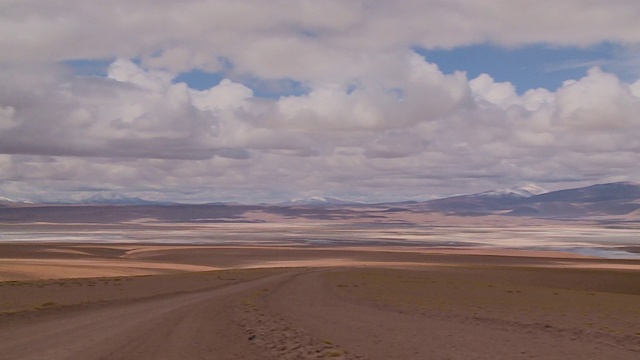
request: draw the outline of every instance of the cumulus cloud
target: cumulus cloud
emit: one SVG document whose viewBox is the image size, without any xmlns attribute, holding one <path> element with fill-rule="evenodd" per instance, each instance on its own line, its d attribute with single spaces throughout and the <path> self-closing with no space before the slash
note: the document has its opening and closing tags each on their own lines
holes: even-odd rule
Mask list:
<svg viewBox="0 0 640 360">
<path fill-rule="evenodd" d="M 627 131 L 638 124 L 632 115 L 640 110 L 640 104 L 638 97 L 634 94 L 630 85 L 621 83 L 615 75 L 605 73 L 596 67 L 589 70 L 588 75 L 579 81 L 569 81 L 558 92 L 557 97 L 559 101 L 558 114 L 560 120 L 566 125 L 577 131 L 613 131 L 620 130 Z"/>
<path fill-rule="evenodd" d="M 3 82 L 6 95 L 3 99 L 3 130 L 0 134 L 0 149 L 5 153 L 49 155 L 71 155 L 76 156 L 174 158 L 191 159 L 208 158 L 218 153 L 229 153 L 228 149 L 216 140 L 219 123 L 218 114 L 200 108 L 194 104 L 191 90 L 184 84 L 172 84 L 172 77 L 163 72 L 143 70 L 131 61 L 118 59 L 110 66 L 108 78 L 61 76 L 50 82 L 48 76 L 41 82 L 31 79 L 31 75 L 25 74 L 29 87 L 16 90 L 9 83 Z M 20 84 L 22 80 L 14 68 L 10 70 L 9 78 Z"/>
<path fill-rule="evenodd" d="M 541 5 L 535 0 L 518 1 L 496 0 L 478 2 L 441 0 L 364 1 L 298 1 L 294 0 L 204 1 L 190 0 L 177 2 L 152 0 L 130 1 L 65 0 L 52 3 L 35 0 L 3 1 L 0 28 L 4 34 L 13 34 L 0 39 L 4 61 L 37 61 L 43 59 L 57 60 L 91 58 L 108 58 L 114 56 L 156 59 L 157 64 L 176 70 L 197 67 L 219 68 L 220 57 L 230 58 L 244 70 L 266 77 L 290 76 L 323 78 L 336 72 L 329 64 L 339 63 L 352 71 L 357 71 L 365 53 L 396 49 L 410 45 L 429 47 L 451 47 L 486 41 L 513 46 L 532 43 L 550 43 L 562 45 L 588 45 L 605 41 L 636 43 L 640 40 L 640 26 L 637 21 L 638 3 L 633 0 L 594 1 L 568 0 L 553 6 Z"/>
<path fill-rule="evenodd" d="M 0 39 L 0 195 L 64 197 L 70 190 L 107 189 L 192 201 L 235 200 L 254 202 L 308 193 L 324 193 L 370 200 L 414 199 L 508 186 L 521 182 L 555 183 L 640 177 L 636 164 L 640 162 L 640 81 L 629 83 L 596 67 L 554 91 L 533 88 L 519 95 L 512 83 L 497 81 L 486 73 L 471 79 L 463 72 L 446 74 L 412 49 L 418 48 L 451 47 L 486 41 L 510 47 L 534 43 L 581 46 L 603 42 L 640 43 L 639 4 L 635 1 L 588 2 L 572 0 L 553 6 L 540 6 L 538 2 L 497 0 L 471 3 L 467 1 L 197 1 L 59 1 L 54 3 L 28 0 L 0 3 L 0 32 L 15 34 Z M 180 73 L 198 69 L 229 75 L 218 83 L 200 91 L 176 80 Z M 104 76 L 79 76 L 61 63 L 72 59 L 113 59 Z M 259 96 L 247 80 L 302 84 L 303 92 L 277 97 Z"/>
</svg>

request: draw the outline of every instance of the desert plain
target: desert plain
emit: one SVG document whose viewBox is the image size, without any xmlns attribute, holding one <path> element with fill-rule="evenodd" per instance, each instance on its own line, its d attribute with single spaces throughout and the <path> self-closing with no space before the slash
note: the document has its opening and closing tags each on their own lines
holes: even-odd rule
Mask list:
<svg viewBox="0 0 640 360">
<path fill-rule="evenodd" d="M 450 217 L 446 226 L 417 228 L 397 226 L 375 227 L 351 224 L 340 227 L 333 222 L 275 222 L 255 224 L 11 224 L 3 226 L 4 241 L 0 245 L 0 359 L 636 359 L 640 357 L 640 261 L 632 256 L 626 259 L 597 257 L 563 248 L 525 246 L 542 237 L 554 244 L 581 229 L 583 237 L 633 236 L 635 229 L 613 229 L 591 225 L 532 221 L 500 227 L 490 219 L 457 221 Z M 631 256 L 639 250 L 628 244 L 618 248 Z M 503 246 L 510 239 L 519 246 Z"/>
</svg>

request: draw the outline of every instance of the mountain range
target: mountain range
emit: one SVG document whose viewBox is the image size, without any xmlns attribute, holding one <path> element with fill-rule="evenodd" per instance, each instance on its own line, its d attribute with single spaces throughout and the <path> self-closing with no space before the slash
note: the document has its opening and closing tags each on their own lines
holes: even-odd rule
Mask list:
<svg viewBox="0 0 640 360">
<path fill-rule="evenodd" d="M 174 202 L 146 200 L 138 197 L 134 197 L 116 193 L 97 193 L 92 195 L 61 201 L 19 201 L 4 197 L 0 197 L 0 206 L 22 205 L 26 205 L 30 204 L 35 205 L 168 205 Z"/>
<path fill-rule="evenodd" d="M 538 187 L 526 187 L 457 196 L 420 203 L 414 206 L 423 210 L 427 210 L 465 214 L 484 214 L 495 213 L 514 216 L 529 216 L 549 218 L 574 218 L 613 215 L 617 216 L 630 214 L 640 209 L 640 184 L 629 182 L 616 182 L 618 183 L 599 184 L 586 187 L 548 192 Z"/>
<path fill-rule="evenodd" d="M 147 200 L 137 197 L 127 196 L 122 194 L 107 192 L 109 193 L 100 193 L 79 199 L 70 203 L 82 204 L 91 205 L 166 205 L 171 204 L 171 202 L 155 201 Z"/>
<path fill-rule="evenodd" d="M 319 206 L 323 207 L 328 206 L 333 206 L 362 204 L 363 203 L 352 201 L 346 200 L 334 197 L 322 196 L 312 196 L 314 197 L 300 198 L 295 199 L 288 201 L 279 203 L 276 205 L 287 206 Z"/>
<path fill-rule="evenodd" d="M 93 221 L 126 221 L 145 218 L 176 222 L 202 222 L 255 221 L 244 215 L 259 212 L 288 217 L 297 217 L 318 219 L 375 218 L 374 212 L 382 213 L 403 212 L 428 213 L 433 212 L 466 216 L 496 215 L 570 219 L 591 218 L 614 218 L 626 220 L 640 220 L 640 184 L 629 182 L 617 182 L 556 191 L 549 191 L 534 185 L 468 194 L 421 202 L 413 201 L 394 203 L 364 204 L 331 197 L 315 197 L 293 200 L 277 204 L 248 205 L 219 203 L 201 204 L 182 204 L 152 201 L 116 194 L 106 193 L 84 198 L 71 203 L 61 203 L 53 204 L 18 202 L 5 198 L 0 198 L 0 221 L 60 221 L 67 219 Z"/>
<path fill-rule="evenodd" d="M 472 196 L 483 197 L 500 197 L 507 196 L 505 197 L 525 198 L 529 197 L 543 194 L 549 192 L 549 191 L 541 187 L 534 184 L 530 184 L 522 186 L 488 191 L 475 194 L 471 194 Z"/>
</svg>

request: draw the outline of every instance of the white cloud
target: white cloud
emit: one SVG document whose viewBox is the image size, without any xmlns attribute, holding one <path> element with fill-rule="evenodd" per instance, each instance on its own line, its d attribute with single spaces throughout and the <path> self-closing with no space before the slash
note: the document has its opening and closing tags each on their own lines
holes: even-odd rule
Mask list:
<svg viewBox="0 0 640 360">
<path fill-rule="evenodd" d="M 639 80 L 634 83 L 630 85 L 630 90 L 633 95 L 638 98 L 640 98 L 640 80 Z"/>
<path fill-rule="evenodd" d="M 588 45 L 608 41 L 632 44 L 640 41 L 640 26 L 636 16 L 640 6 L 635 0 L 596 1 L 567 0 L 557 4 L 541 4 L 535 0 L 518 1 L 496 0 L 478 2 L 442 0 L 361 1 L 300 1 L 296 0 L 202 1 L 190 0 L 177 2 L 150 0 L 135 1 L 115 0 L 107 2 L 94 0 L 44 2 L 37 0 L 3 1 L 0 19 L 0 32 L 13 35 L 1 37 L 2 60 L 12 62 L 31 62 L 85 58 L 138 57 L 149 59 L 148 65 L 165 66 L 174 71 L 185 70 L 195 66 L 213 69 L 219 68 L 219 57 L 227 57 L 245 71 L 264 77 L 324 78 L 338 71 L 353 73 L 359 70 L 358 65 L 371 54 L 400 49 L 415 45 L 427 47 L 451 47 L 486 41 L 513 46 L 534 43 L 544 43 L 560 45 Z"/>
<path fill-rule="evenodd" d="M 249 88 L 239 83 L 235 83 L 228 79 L 223 79 L 219 84 L 209 89 L 201 91 L 193 90 L 189 90 L 195 104 L 200 110 L 217 111 L 222 111 L 226 109 L 234 110 L 239 108 L 248 109 L 249 105 L 248 100 L 254 96 L 253 91 Z"/>
<path fill-rule="evenodd" d="M 594 67 L 584 78 L 568 82 L 554 93 L 540 88 L 518 96 L 510 83 L 499 83 L 486 74 L 468 81 L 463 74 L 443 75 L 436 66 L 412 55 L 403 57 L 403 75 L 388 83 L 364 78 L 351 85 L 319 85 L 308 94 L 269 100 L 256 98 L 250 88 L 227 79 L 203 91 L 190 89 L 183 83 L 174 84 L 167 73 L 145 69 L 128 60 L 118 59 L 109 67 L 109 78 L 79 78 L 47 73 L 41 85 L 21 90 L 21 96 L 5 98 L 2 107 L 2 150 L 11 161 L 3 178 L 5 183 L 21 181 L 34 185 L 53 178 L 63 189 L 71 186 L 116 189 L 127 189 L 134 183 L 139 191 L 190 189 L 203 192 L 210 186 L 231 191 L 226 197 L 258 191 L 281 194 L 311 191 L 365 195 L 368 191 L 386 200 L 379 189 L 387 186 L 392 196 L 426 196 L 421 184 L 429 183 L 432 189 L 451 189 L 451 184 L 479 189 L 495 187 L 495 182 L 544 181 L 592 176 L 639 176 L 633 169 L 622 165 L 640 159 L 640 127 L 636 115 L 640 107 L 635 84 L 627 85 L 614 76 Z M 31 86 L 38 82 L 25 75 Z M 610 163 L 602 160 L 608 156 L 615 160 Z"/>
<path fill-rule="evenodd" d="M 16 122 L 14 118 L 15 112 L 15 108 L 11 106 L 8 106 L 4 107 L 0 106 L 0 130 L 5 130 L 10 129 L 16 126 Z"/>
<path fill-rule="evenodd" d="M 352 83 L 318 85 L 306 96 L 292 96 L 280 99 L 277 104 L 285 126 L 314 131 L 363 130 L 402 128 L 424 121 L 432 121 L 445 115 L 464 103 L 468 99 L 469 90 L 465 76 L 461 73 L 446 75 L 439 71 L 436 65 L 427 62 L 415 53 L 398 58 L 396 62 L 386 61 L 378 67 L 375 75 L 358 78 Z M 395 75 L 391 77 L 384 76 L 389 73 Z"/>
<path fill-rule="evenodd" d="M 558 108 L 558 121 L 565 124 L 575 131 L 597 131 L 618 130 L 627 131 L 631 128 L 640 126 L 633 114 L 637 114 L 640 109 L 640 98 L 634 95 L 630 86 L 622 83 L 615 75 L 606 73 L 597 68 L 591 68 L 586 77 L 577 81 L 568 83 L 557 91 Z"/>
<path fill-rule="evenodd" d="M 640 178 L 640 120 L 640 80 L 630 85 L 611 73 L 593 67 L 585 77 L 568 82 L 554 92 L 536 88 L 519 95 L 510 82 L 498 82 L 486 74 L 469 80 L 465 73 L 446 74 L 410 49 L 414 47 L 449 47 L 486 41 L 511 46 L 535 43 L 581 46 L 603 42 L 640 43 L 639 3 L 635 1 L 586 2 L 575 0 L 544 6 L 535 1 L 315 1 L 108 1 L 45 1 L 25 0 L 0 3 L 0 32 L 0 54 L 0 188 L 6 193 L 63 197 L 69 190 L 89 188 L 118 189 L 192 199 L 258 201 L 294 193 L 328 193 L 380 200 L 427 197 L 508 186 L 520 182 Z M 206 90 L 191 89 L 184 83 L 174 83 L 176 74 L 197 68 L 210 71 L 227 70 L 230 77 Z M 308 92 L 271 99 L 256 96 L 247 78 L 265 82 L 292 81 L 303 85 Z M 113 59 L 106 77 L 80 77 L 58 64 L 65 59 Z"/>
<path fill-rule="evenodd" d="M 110 76 L 116 79 L 59 77 L 52 81 L 49 72 L 40 83 L 29 74 L 17 73 L 11 68 L 8 76 L 17 83 L 29 85 L 17 89 L 10 83 L 3 83 L 1 92 L 8 95 L 2 98 L 3 108 L 12 108 L 13 126 L 0 133 L 2 151 L 6 153 L 55 155 L 178 158 L 199 158 L 212 156 L 217 148 L 214 137 L 217 120 L 214 114 L 203 112 L 192 104 L 188 88 L 183 84 L 171 84 L 161 73 L 144 71 L 131 62 L 117 60 L 112 66 Z"/>
</svg>

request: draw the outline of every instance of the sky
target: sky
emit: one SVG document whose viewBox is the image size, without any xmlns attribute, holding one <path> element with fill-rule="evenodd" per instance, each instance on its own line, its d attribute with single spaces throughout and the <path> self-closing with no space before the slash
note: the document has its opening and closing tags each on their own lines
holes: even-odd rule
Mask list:
<svg viewBox="0 0 640 360">
<path fill-rule="evenodd" d="M 640 181 L 640 2 L 633 0 L 565 0 L 557 3 L 534 0 L 348 0 L 182 0 L 108 0 L 0 0 L 0 145 L 0 196 L 19 200 L 66 201 L 98 194 L 120 194 L 152 200 L 259 203 L 322 195 L 369 202 L 427 199 L 532 184 L 552 190 L 616 181 Z"/>
</svg>

